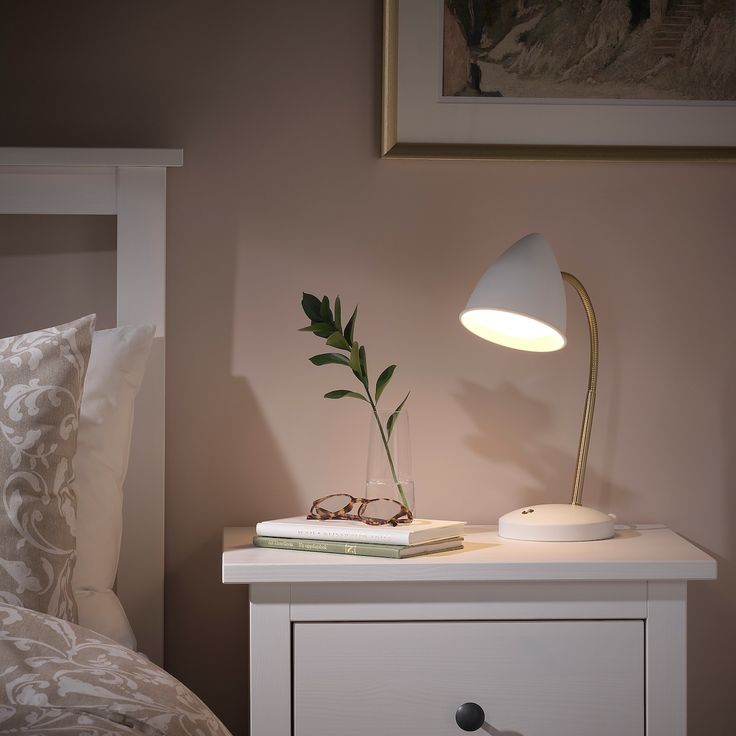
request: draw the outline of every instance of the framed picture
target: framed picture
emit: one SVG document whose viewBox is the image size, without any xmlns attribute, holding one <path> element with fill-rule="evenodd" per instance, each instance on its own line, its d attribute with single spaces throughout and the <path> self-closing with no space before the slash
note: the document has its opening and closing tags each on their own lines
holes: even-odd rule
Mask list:
<svg viewBox="0 0 736 736">
<path fill-rule="evenodd" d="M 384 0 L 382 156 L 397 158 L 468 158 L 557 160 L 736 161 L 736 5 L 730 0 Z"/>
</svg>

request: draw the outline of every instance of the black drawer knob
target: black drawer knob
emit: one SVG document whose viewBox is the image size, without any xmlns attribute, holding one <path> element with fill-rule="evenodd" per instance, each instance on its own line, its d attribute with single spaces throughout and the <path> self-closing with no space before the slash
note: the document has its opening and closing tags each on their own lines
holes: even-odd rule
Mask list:
<svg viewBox="0 0 736 736">
<path fill-rule="evenodd" d="M 458 707 L 455 716 L 456 723 L 462 730 L 470 732 L 478 730 L 485 722 L 485 715 L 481 706 L 472 702 L 467 702 Z"/>
</svg>

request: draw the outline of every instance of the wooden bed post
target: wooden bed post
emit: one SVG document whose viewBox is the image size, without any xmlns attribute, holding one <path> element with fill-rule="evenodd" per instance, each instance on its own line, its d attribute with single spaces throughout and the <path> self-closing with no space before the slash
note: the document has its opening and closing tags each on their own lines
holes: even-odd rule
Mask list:
<svg viewBox="0 0 736 736">
<path fill-rule="evenodd" d="M 123 529 L 135 534 L 136 543 L 122 546 L 116 588 L 137 638 L 139 648 L 158 664 L 163 665 L 164 549 L 164 501 L 165 457 L 165 265 L 166 239 L 166 167 L 118 167 L 116 171 L 117 213 L 117 325 L 156 324 L 156 334 L 143 383 L 136 400 L 134 434 L 125 486 Z"/>
</svg>

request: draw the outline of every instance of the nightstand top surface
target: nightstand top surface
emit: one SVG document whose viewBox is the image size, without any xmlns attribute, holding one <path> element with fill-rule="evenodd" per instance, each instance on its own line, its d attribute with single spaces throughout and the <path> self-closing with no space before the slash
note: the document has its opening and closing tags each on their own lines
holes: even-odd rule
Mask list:
<svg viewBox="0 0 736 736">
<path fill-rule="evenodd" d="M 465 533 L 465 549 L 400 560 L 348 555 L 259 548 L 251 544 L 255 530 L 251 527 L 229 527 L 224 529 L 222 564 L 223 583 L 253 583 L 458 581 L 521 581 L 680 580 L 715 579 L 717 563 L 704 552 L 669 529 L 658 525 L 621 525 L 612 539 L 590 542 L 526 542 L 499 538 L 495 526 L 467 526 Z"/>
</svg>

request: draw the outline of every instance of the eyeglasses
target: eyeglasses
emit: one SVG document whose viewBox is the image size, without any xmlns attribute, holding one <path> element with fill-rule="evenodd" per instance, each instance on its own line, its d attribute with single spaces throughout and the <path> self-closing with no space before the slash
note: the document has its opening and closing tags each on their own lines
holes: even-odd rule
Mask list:
<svg viewBox="0 0 736 736">
<path fill-rule="evenodd" d="M 343 520 L 360 521 L 369 525 L 383 525 L 388 524 L 392 526 L 411 522 L 413 518 L 412 511 L 395 499 L 381 498 L 362 498 L 343 493 L 336 493 L 314 500 L 306 519 L 329 520 Z M 358 504 L 357 513 L 354 513 L 354 508 Z"/>
</svg>

